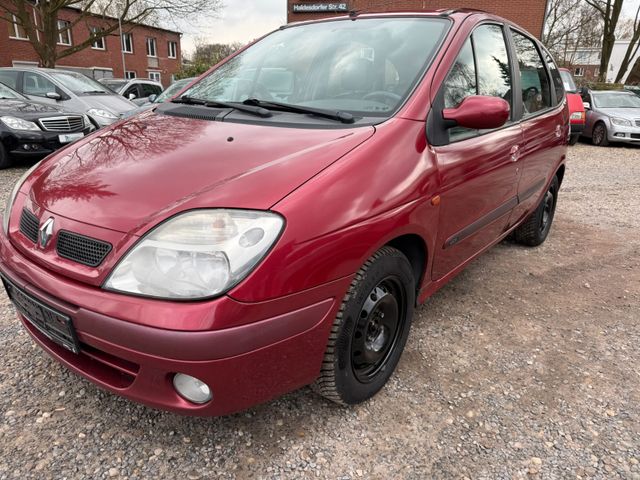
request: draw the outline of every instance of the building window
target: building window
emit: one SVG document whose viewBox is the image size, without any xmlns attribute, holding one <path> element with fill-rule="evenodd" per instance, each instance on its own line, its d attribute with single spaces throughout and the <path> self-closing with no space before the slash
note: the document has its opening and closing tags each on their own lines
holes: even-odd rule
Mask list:
<svg viewBox="0 0 640 480">
<path fill-rule="evenodd" d="M 136 71 L 126 71 L 125 74 L 125 78 L 128 79 L 133 79 L 137 78 L 137 76 Z"/>
<path fill-rule="evenodd" d="M 154 38 L 147 38 L 146 43 L 147 47 L 147 56 L 150 57 L 157 57 L 156 43 L 156 39 Z"/>
<path fill-rule="evenodd" d="M 168 58 L 173 58 L 173 59 L 177 58 L 177 42 L 172 41 L 168 41 Z"/>
<path fill-rule="evenodd" d="M 598 77 L 596 76 L 598 76 L 600 72 L 600 68 L 598 67 L 596 67 L 594 71 L 594 76 Z"/>
<path fill-rule="evenodd" d="M 122 40 L 122 51 L 125 53 L 133 53 L 133 38 L 132 33 L 123 33 L 121 38 Z"/>
<path fill-rule="evenodd" d="M 584 68 L 582 67 L 576 67 L 574 71 L 574 76 L 579 77 L 583 77 L 584 75 Z"/>
<path fill-rule="evenodd" d="M 156 71 L 149 71 L 148 74 L 150 80 L 155 80 L 153 81 L 161 82 L 161 73 Z"/>
<path fill-rule="evenodd" d="M 13 14 L 13 35 L 9 38 L 24 40 L 28 40 L 28 37 L 24 28 L 20 25 L 19 25 L 17 17 Z"/>
<path fill-rule="evenodd" d="M 95 40 L 92 44 L 92 48 L 95 49 L 100 50 L 104 50 L 106 49 L 105 44 L 105 37 L 100 37 Z M 93 34 L 100 34 L 102 30 L 101 28 L 97 27 L 91 27 L 89 31 Z"/>
<path fill-rule="evenodd" d="M 58 20 L 57 24 L 58 30 L 58 45 L 65 45 L 69 46 L 72 44 L 71 33 L 71 23 L 67 21 L 63 20 Z"/>
</svg>

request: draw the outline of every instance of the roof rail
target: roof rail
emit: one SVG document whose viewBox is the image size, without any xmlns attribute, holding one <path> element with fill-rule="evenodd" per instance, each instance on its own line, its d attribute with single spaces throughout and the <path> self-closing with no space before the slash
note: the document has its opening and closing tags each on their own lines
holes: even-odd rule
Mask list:
<svg viewBox="0 0 640 480">
<path fill-rule="evenodd" d="M 443 17 L 447 17 L 453 14 L 458 13 L 462 13 L 466 12 L 473 13 L 489 13 L 485 11 L 480 9 L 471 8 L 463 7 L 465 8 L 445 9 L 437 10 L 435 11 L 439 12 L 439 16 Z"/>
</svg>

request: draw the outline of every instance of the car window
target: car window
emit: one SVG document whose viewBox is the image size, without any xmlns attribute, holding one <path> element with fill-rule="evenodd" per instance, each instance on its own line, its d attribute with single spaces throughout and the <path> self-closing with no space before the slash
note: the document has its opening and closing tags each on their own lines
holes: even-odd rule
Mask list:
<svg viewBox="0 0 640 480">
<path fill-rule="evenodd" d="M 10 88 L 4 84 L 5 83 L 0 82 L 0 99 L 22 99 L 26 98 L 24 97 L 16 91 Z"/>
<path fill-rule="evenodd" d="M 565 96 L 565 88 L 564 83 L 559 70 L 555 62 L 548 52 L 545 52 L 545 59 L 550 72 L 553 85 L 555 92 L 556 98 L 555 105 L 559 104 Z M 576 88 L 574 82 L 573 84 L 574 88 Z"/>
<path fill-rule="evenodd" d="M 167 100 L 172 97 L 185 87 L 194 79 L 190 78 L 186 79 L 179 80 L 174 83 L 166 89 L 155 99 L 153 103 L 161 103 Z"/>
<path fill-rule="evenodd" d="M 592 94 L 594 106 L 600 108 L 632 108 L 636 109 L 640 108 L 640 98 L 631 93 L 613 92 L 599 92 Z"/>
<path fill-rule="evenodd" d="M 15 71 L 0 71 L 0 82 L 6 85 L 15 90 L 18 90 L 18 76 L 19 72 Z"/>
<path fill-rule="evenodd" d="M 511 81 L 511 72 L 508 54 L 505 40 L 501 26 L 491 24 L 478 27 L 464 45 L 459 54 L 444 84 L 444 102 L 445 108 L 454 108 L 460 104 L 464 98 L 473 95 L 495 96 L 505 99 L 512 108 Z M 462 127 L 448 128 L 449 141 L 451 142 L 478 135 L 479 131 Z"/>
<path fill-rule="evenodd" d="M 109 88 L 90 78 L 82 74 L 70 71 L 59 70 L 49 74 L 64 86 L 77 95 L 111 94 L 113 93 Z"/>
<path fill-rule="evenodd" d="M 453 108 L 458 106 L 464 98 L 473 95 L 477 95 L 477 91 L 476 74 L 472 44 L 470 37 L 465 43 L 460 52 L 445 82 L 444 99 L 445 108 Z"/>
<path fill-rule="evenodd" d="M 45 97 L 47 93 L 56 92 L 56 85 L 45 77 L 37 73 L 31 72 L 24 72 L 23 77 L 23 90 L 24 94 Z"/>
<path fill-rule="evenodd" d="M 139 85 L 136 84 L 132 85 L 123 92 L 123 96 L 128 98 L 130 94 L 134 94 L 137 98 L 139 96 L 138 87 L 138 86 Z"/>
<path fill-rule="evenodd" d="M 545 109 L 550 108 L 552 104 L 551 100 L 550 83 L 545 66 L 534 42 L 525 36 L 512 30 L 512 35 L 520 74 L 521 92 L 524 109 L 524 116 L 526 117 Z"/>
<path fill-rule="evenodd" d="M 151 95 L 158 95 L 163 90 L 158 86 L 153 84 L 143 83 L 142 85 L 141 83 L 142 91 L 142 97 L 147 97 Z"/>
<path fill-rule="evenodd" d="M 566 70 L 562 70 L 558 73 L 560 73 L 561 79 L 563 83 L 564 90 L 568 92 L 577 92 L 577 87 L 570 72 Z M 547 58 L 547 63 L 549 63 L 549 58 Z"/>
<path fill-rule="evenodd" d="M 185 94 L 198 99 L 242 102 L 250 97 L 305 106 L 350 112 L 359 116 L 386 117 L 398 108 L 410 93 L 434 54 L 449 25 L 447 21 L 434 18 L 371 18 L 352 21 L 331 21 L 290 27 L 274 32 L 227 62 L 192 86 Z"/>
</svg>

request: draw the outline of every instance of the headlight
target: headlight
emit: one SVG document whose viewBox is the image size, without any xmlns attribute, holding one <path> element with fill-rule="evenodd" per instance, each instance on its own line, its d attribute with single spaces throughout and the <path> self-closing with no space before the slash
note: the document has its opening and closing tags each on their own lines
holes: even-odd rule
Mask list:
<svg viewBox="0 0 640 480">
<path fill-rule="evenodd" d="M 100 109 L 91 109 L 87 111 L 87 114 L 94 118 L 98 124 L 103 125 L 108 125 L 112 123 L 119 118 L 118 116 L 106 110 Z"/>
<path fill-rule="evenodd" d="M 4 116 L 0 118 L 0 119 L 5 125 L 14 130 L 38 131 L 42 130 L 33 122 L 10 116 Z"/>
<path fill-rule="evenodd" d="M 209 210 L 195 210 L 178 215 L 154 228 L 137 243 L 118 264 L 105 283 L 104 288 L 127 293 L 167 299 L 200 299 L 224 293 L 241 281 L 266 254 L 278 237 L 284 225 L 283 217 L 271 212 L 222 209 Z"/>
<path fill-rule="evenodd" d="M 10 215 L 16 197 L 22 185 L 29 175 L 39 166 L 41 162 L 38 162 L 32 167 L 24 173 L 16 183 L 13 188 L 13 189 L 8 197 L 3 214 L 3 228 L 5 235 L 8 235 Z"/>
<path fill-rule="evenodd" d="M 611 121 L 614 125 L 623 126 L 632 126 L 632 125 L 631 121 L 623 118 L 613 117 L 612 116 Z"/>
</svg>

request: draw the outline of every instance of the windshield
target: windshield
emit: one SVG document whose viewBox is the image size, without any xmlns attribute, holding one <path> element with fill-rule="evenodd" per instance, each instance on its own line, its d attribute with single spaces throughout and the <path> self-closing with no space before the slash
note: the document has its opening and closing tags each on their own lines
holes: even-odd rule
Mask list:
<svg viewBox="0 0 640 480">
<path fill-rule="evenodd" d="M 51 72 L 50 75 L 68 89 L 77 95 L 100 94 L 114 94 L 110 90 L 96 81 L 89 78 L 81 74 L 69 71 L 58 71 L 54 72 Z"/>
<path fill-rule="evenodd" d="M 128 83 L 128 80 L 121 80 L 105 79 L 100 81 L 101 84 L 105 85 L 115 92 L 117 92 L 122 88 Z"/>
<path fill-rule="evenodd" d="M 153 103 L 161 103 L 171 98 L 172 97 L 192 81 L 195 79 L 193 78 L 179 80 L 175 82 L 160 94 L 156 97 Z"/>
<path fill-rule="evenodd" d="M 570 92 L 570 93 L 577 92 L 577 88 L 572 76 L 571 73 L 565 70 L 560 70 L 560 74 L 562 79 L 565 91 Z"/>
<path fill-rule="evenodd" d="M 640 97 L 630 93 L 606 92 L 608 93 L 593 93 L 592 95 L 595 106 L 601 108 L 640 108 Z"/>
<path fill-rule="evenodd" d="M 0 99 L 25 99 L 25 97 L 24 97 L 17 92 L 8 87 L 2 83 L 0 83 Z"/>
<path fill-rule="evenodd" d="M 211 101 L 242 102 L 251 98 L 267 101 L 274 101 L 301 106 L 336 110 L 368 116 L 387 116 L 396 110 L 410 93 L 433 56 L 449 25 L 447 20 L 436 18 L 377 18 L 323 22 L 286 28 L 275 32 L 226 63 L 186 91 L 183 96 Z"/>
</svg>

